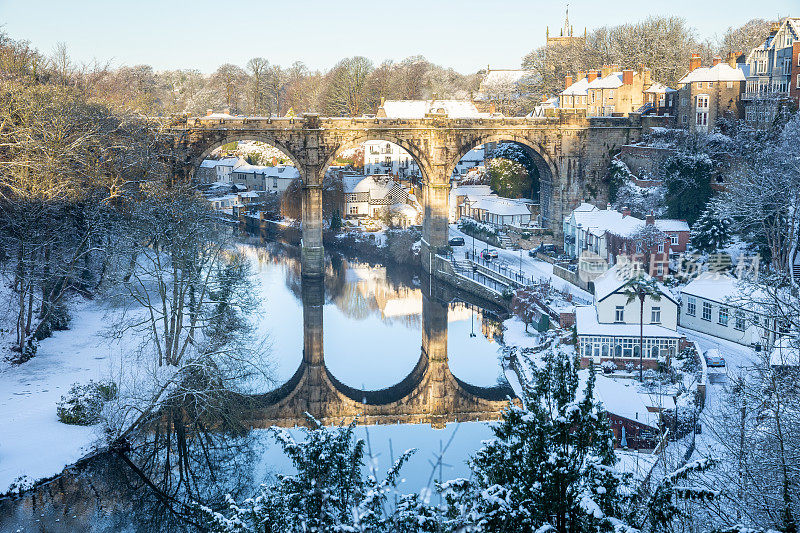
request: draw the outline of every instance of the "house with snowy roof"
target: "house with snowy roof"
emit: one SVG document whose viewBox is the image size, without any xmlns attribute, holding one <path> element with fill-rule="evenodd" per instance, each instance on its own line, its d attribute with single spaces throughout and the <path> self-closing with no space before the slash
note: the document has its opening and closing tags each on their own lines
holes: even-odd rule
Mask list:
<svg viewBox="0 0 800 533">
<path fill-rule="evenodd" d="M 376 218 L 390 210 L 402 216 L 405 220 L 404 225 L 416 224 L 418 213 L 416 209 L 408 204 L 409 194 L 398 182 L 388 175 L 349 175 L 343 177 L 343 206 L 342 211 L 346 218 L 372 217 Z M 405 208 L 407 204 L 411 210 Z"/>
<path fill-rule="evenodd" d="M 230 183 L 232 170 L 247 163 L 242 157 L 229 157 L 220 159 L 205 159 L 200 165 L 197 174 L 197 179 L 202 183 L 225 182 Z"/>
<path fill-rule="evenodd" d="M 615 210 L 608 204 L 605 209 L 600 209 L 591 204 L 582 203 L 565 217 L 563 225 L 565 255 L 578 259 L 586 252 L 590 252 L 605 261 L 610 265 L 616 264 L 623 255 L 626 259 L 649 258 L 651 263 L 647 266 L 651 275 L 661 278 L 668 273 L 669 258 L 671 254 L 685 252 L 690 236 L 690 229 L 686 221 L 671 219 L 656 219 L 651 215 L 644 220 L 631 215 L 629 209 Z M 647 225 L 656 228 L 659 232 L 647 232 Z M 652 238 L 660 236 L 661 240 Z"/>
<path fill-rule="evenodd" d="M 525 227 L 530 225 L 532 221 L 532 204 L 531 200 L 505 198 L 492 194 L 484 196 L 467 197 L 463 203 L 462 208 L 464 216 L 491 226 L 500 227 L 508 226 L 519 227 Z"/>
<path fill-rule="evenodd" d="M 582 366 L 610 361 L 620 366 L 632 363 L 638 366 L 640 359 L 640 327 L 643 340 L 642 363 L 645 368 L 657 368 L 659 360 L 667 360 L 677 354 L 683 335 L 677 332 L 679 300 L 662 284 L 657 282 L 660 300 L 649 296 L 645 298 L 640 326 L 640 300 L 628 301 L 625 286 L 632 274 L 628 270 L 616 265 L 593 281 L 594 295 L 592 306 L 576 306 L 575 316 L 578 347 Z"/>
<path fill-rule="evenodd" d="M 651 82 L 651 73 L 649 69 L 638 71 L 631 69 L 617 70 L 616 65 L 607 65 L 598 70 L 594 69 L 587 72 L 578 72 L 575 78 L 571 75 L 565 76 L 565 89 L 559 94 L 559 108 L 567 110 L 584 110 L 588 116 L 627 116 L 631 113 L 670 114 L 673 105 L 672 90 L 662 84 Z"/>
<path fill-rule="evenodd" d="M 231 171 L 231 179 L 233 183 L 245 185 L 248 189 L 281 194 L 286 190 L 291 182 L 300 177 L 299 171 L 293 166 L 284 165 L 272 166 L 266 166 L 252 165 L 245 163 L 239 165 Z"/>
<path fill-rule="evenodd" d="M 778 328 L 770 308 L 767 295 L 755 288 L 751 284 L 724 273 L 704 272 L 681 289 L 681 309 L 679 322 L 682 327 L 748 346 L 758 346 L 767 348 L 773 345 Z"/>
<path fill-rule="evenodd" d="M 594 394 L 596 399 L 601 402 L 608 415 L 610 426 L 613 433 L 615 448 L 627 448 L 637 450 L 653 450 L 657 445 L 659 434 L 659 426 L 660 418 L 659 414 L 648 409 L 641 396 L 637 391 L 638 383 L 632 380 L 617 380 L 598 374 L 595 378 L 595 385 Z M 580 386 L 578 390 L 585 390 L 585 382 L 588 377 L 588 370 L 579 371 Z"/>
<path fill-rule="evenodd" d="M 738 119 L 743 117 L 741 97 L 744 92 L 748 67 L 742 64 L 737 64 L 734 56 L 730 55 L 727 63 L 722 61 L 720 57 L 714 57 L 711 67 L 702 67 L 699 54 L 692 54 L 690 61 L 690 70 L 678 83 L 678 101 L 676 109 L 678 124 L 684 128 L 702 131 L 712 131 L 716 126 L 718 121 L 723 118 Z"/>
<path fill-rule="evenodd" d="M 773 24 L 768 35 L 764 41 L 750 51 L 745 59 L 748 69 L 745 92 L 742 97 L 745 110 L 745 120 L 750 124 L 760 127 L 772 124 L 780 107 L 794 100 L 794 106 L 800 104 L 800 17 L 787 17 Z"/>
</svg>

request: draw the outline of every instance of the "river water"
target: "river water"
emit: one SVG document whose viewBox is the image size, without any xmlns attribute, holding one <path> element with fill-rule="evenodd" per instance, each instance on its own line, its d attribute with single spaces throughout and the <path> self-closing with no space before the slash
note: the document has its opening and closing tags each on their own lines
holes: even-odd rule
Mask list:
<svg viewBox="0 0 800 533">
<path fill-rule="evenodd" d="M 468 459 L 492 433 L 485 420 L 497 419 L 508 391 L 504 382 L 498 341 L 502 330 L 498 309 L 419 278 L 419 272 L 350 260 L 331 254 L 323 281 L 302 280 L 297 249 L 278 243 L 240 245 L 251 261 L 262 307 L 253 318 L 258 336 L 267 340 L 272 367 L 270 383 L 252 383 L 253 393 L 264 395 L 264 408 L 253 418 L 253 454 L 243 465 L 250 487 L 242 490 L 245 495 L 276 473 L 291 473 L 291 465 L 265 428 L 274 425 L 284 426 L 301 439 L 303 430 L 292 427 L 305 421 L 307 411 L 328 425 L 358 417 L 357 435 L 368 442 L 368 464 L 379 473 L 384 472 L 398 455 L 409 448 L 418 449 L 404 469 L 400 492 L 430 492 L 435 481 L 469 476 Z M 0 531 L 149 531 L 162 529 L 161 515 L 143 506 L 142 491 L 127 466 L 112 454 L 102 454 L 18 499 L 0 501 Z"/>
</svg>

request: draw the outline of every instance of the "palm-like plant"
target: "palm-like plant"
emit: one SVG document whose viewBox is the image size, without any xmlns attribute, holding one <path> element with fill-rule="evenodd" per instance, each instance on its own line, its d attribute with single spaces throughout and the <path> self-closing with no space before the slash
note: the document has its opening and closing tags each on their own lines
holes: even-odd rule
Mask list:
<svg viewBox="0 0 800 533">
<path fill-rule="evenodd" d="M 640 341 L 639 345 L 640 367 L 640 381 L 643 381 L 643 312 L 645 299 L 649 296 L 655 301 L 660 301 L 661 297 L 661 291 L 656 279 L 646 275 L 644 272 L 639 272 L 628 280 L 622 287 L 621 293 L 627 297 L 627 303 L 630 303 L 637 299 L 640 301 Z"/>
</svg>

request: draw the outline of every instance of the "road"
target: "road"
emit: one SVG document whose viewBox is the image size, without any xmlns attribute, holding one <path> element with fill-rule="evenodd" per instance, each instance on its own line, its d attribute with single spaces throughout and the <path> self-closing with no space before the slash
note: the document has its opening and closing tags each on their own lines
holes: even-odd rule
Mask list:
<svg viewBox="0 0 800 533">
<path fill-rule="evenodd" d="M 498 261 L 504 261 L 512 274 L 520 271 L 520 267 L 526 277 L 537 279 L 545 278 L 550 280 L 553 287 L 559 290 L 565 290 L 577 297 L 588 302 L 592 301 L 591 294 L 559 277 L 553 275 L 553 264 L 529 256 L 527 251 L 523 250 L 519 251 L 508 250 L 492 246 L 478 239 L 474 239 L 474 246 L 477 257 L 486 248 L 494 250 L 498 253 Z M 464 259 L 466 252 L 472 253 L 473 245 L 473 237 L 461 232 L 455 224 L 450 224 L 449 237 L 462 237 L 465 241 L 465 246 L 454 247 L 454 256 L 458 259 Z"/>
</svg>

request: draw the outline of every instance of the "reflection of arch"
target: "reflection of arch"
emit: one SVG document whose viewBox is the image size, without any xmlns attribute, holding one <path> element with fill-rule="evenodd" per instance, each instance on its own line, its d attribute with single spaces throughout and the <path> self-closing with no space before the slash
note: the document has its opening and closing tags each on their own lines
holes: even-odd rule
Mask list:
<svg viewBox="0 0 800 533">
<path fill-rule="evenodd" d="M 428 358 L 425 353 L 421 353 L 420 358 L 412 371 L 402 380 L 396 384 L 384 389 L 372 390 L 361 390 L 347 385 L 338 380 L 327 367 L 325 367 L 326 375 L 336 389 L 347 397 L 356 402 L 372 405 L 383 405 L 398 402 L 413 392 L 423 378 L 428 369 Z"/>
<path fill-rule="evenodd" d="M 291 152 L 285 144 L 278 140 L 271 134 L 254 131 L 253 132 L 245 131 L 226 133 L 221 139 L 216 139 L 209 144 L 203 145 L 204 149 L 200 154 L 189 161 L 196 171 L 200 164 L 212 154 L 217 149 L 229 143 L 241 141 L 256 141 L 268 144 L 278 149 L 288 157 L 296 168 L 301 169 L 297 156 Z"/>
<path fill-rule="evenodd" d="M 428 181 L 431 171 L 430 164 L 428 159 L 421 148 L 416 145 L 411 141 L 403 139 L 395 135 L 382 132 L 366 132 L 358 135 L 354 138 L 344 142 L 335 147 L 323 162 L 321 171 L 324 172 L 343 151 L 359 147 L 363 143 L 369 141 L 385 141 L 396 145 L 405 150 L 415 161 L 420 170 L 424 182 Z"/>
</svg>

